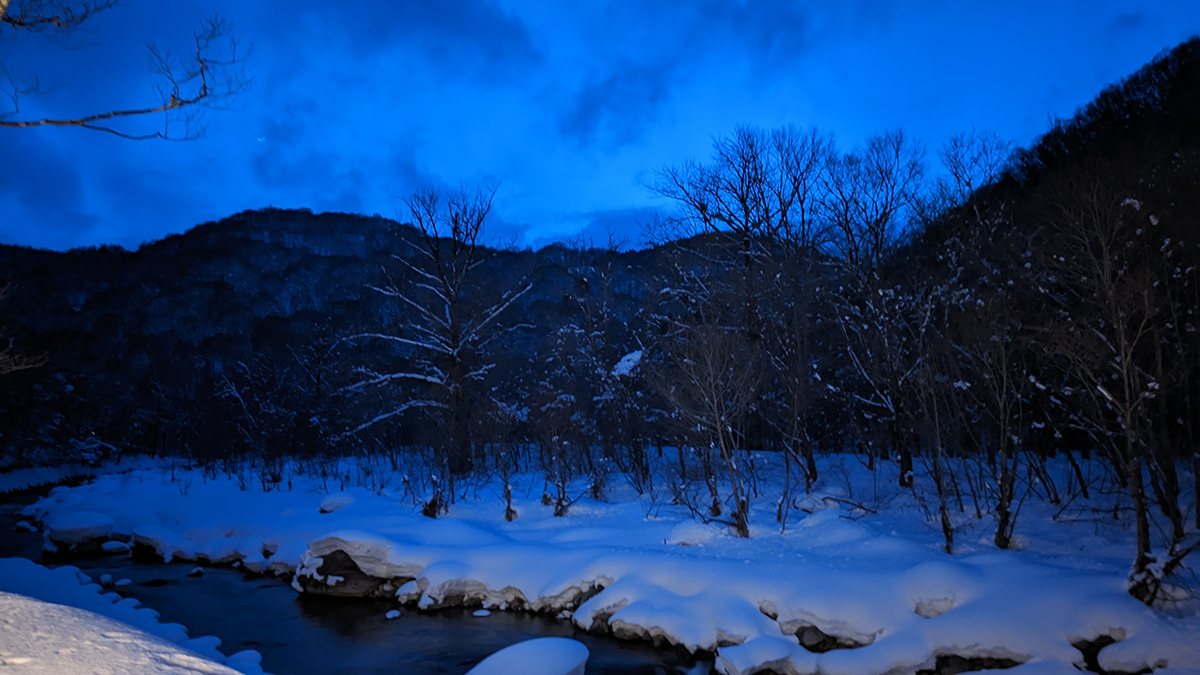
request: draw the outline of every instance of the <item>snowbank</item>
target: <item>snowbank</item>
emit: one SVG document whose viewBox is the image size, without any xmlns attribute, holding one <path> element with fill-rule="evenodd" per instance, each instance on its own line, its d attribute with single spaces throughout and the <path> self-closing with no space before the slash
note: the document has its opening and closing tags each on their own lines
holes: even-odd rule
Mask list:
<svg viewBox="0 0 1200 675">
<path fill-rule="evenodd" d="M 116 672 L 261 673 L 259 653 L 248 649 L 227 658 L 217 650 L 221 640 L 211 636 L 189 639 L 186 628 L 180 624 L 159 622 L 157 612 L 140 606 L 138 600 L 105 591 L 77 568 L 69 566 L 50 569 L 21 558 L 0 558 L 0 643 L 0 662 L 17 665 L 13 659 L 22 659 L 23 672 L 47 673 L 90 672 L 100 663 Z"/>
<path fill-rule="evenodd" d="M 231 675 L 239 671 L 204 658 L 192 651 L 144 631 L 89 611 L 41 601 L 15 594 L 0 592 L 0 614 L 6 618 L 0 624 L 1 666 L 18 667 L 20 673 L 80 673 L 106 671 L 134 675 L 166 673 L 185 673 L 191 675 Z"/>
</svg>

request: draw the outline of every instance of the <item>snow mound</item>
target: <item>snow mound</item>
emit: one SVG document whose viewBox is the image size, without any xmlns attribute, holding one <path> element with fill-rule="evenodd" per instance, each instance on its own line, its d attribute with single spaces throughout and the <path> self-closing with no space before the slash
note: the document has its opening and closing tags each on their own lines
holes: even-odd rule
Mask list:
<svg viewBox="0 0 1200 675">
<path fill-rule="evenodd" d="M 691 652 L 699 650 L 715 651 L 719 648 L 741 644 L 759 636 L 767 636 L 797 644 L 796 638 L 784 635 L 777 624 L 744 598 L 732 594 L 715 591 L 689 595 L 682 595 L 630 574 L 609 586 L 580 606 L 574 613 L 574 621 L 578 626 L 588 629 L 606 624 L 617 637 L 661 640 L 684 647 Z"/>
<path fill-rule="evenodd" d="M 231 668 L 247 675 L 259 675 L 264 672 L 261 666 L 262 655 L 257 650 L 247 649 L 235 653 L 226 659 L 226 665 Z"/>
<path fill-rule="evenodd" d="M 580 642 L 567 638 L 549 637 L 529 640 L 515 644 L 495 652 L 469 671 L 467 675 L 510 675 L 515 672 L 524 675 L 583 675 L 589 655 L 587 647 Z"/>
<path fill-rule="evenodd" d="M 51 521 L 47 523 L 46 535 L 50 541 L 61 545 L 74 546 L 90 542 L 96 539 L 107 537 L 113 531 L 114 523 L 112 518 L 106 515 L 91 511 L 78 511 L 67 513 L 57 516 Z"/>
<path fill-rule="evenodd" d="M 803 533 L 803 539 L 801 545 L 807 548 L 829 547 L 841 545 L 867 538 L 870 534 L 866 528 L 850 520 L 843 518 L 845 514 L 839 510 L 831 508 L 806 517 L 799 521 L 796 527 L 797 531 Z"/>
<path fill-rule="evenodd" d="M 334 512 L 354 502 L 356 498 L 344 492 L 329 494 L 320 503 L 319 508 L 319 512 L 325 514 Z"/>
<path fill-rule="evenodd" d="M 707 543 L 722 534 L 721 529 L 715 526 L 694 521 L 684 521 L 673 527 L 665 542 L 670 545 L 695 546 Z"/>
<path fill-rule="evenodd" d="M 188 551 L 175 533 L 164 527 L 153 525 L 143 525 L 134 529 L 132 533 L 132 546 L 142 546 L 151 548 L 160 557 L 166 562 L 170 562 L 176 557 L 189 558 Z"/>
<path fill-rule="evenodd" d="M 118 555 L 130 553 L 130 547 L 127 543 L 115 540 L 111 540 L 104 542 L 101 546 L 101 551 L 108 555 Z"/>
</svg>

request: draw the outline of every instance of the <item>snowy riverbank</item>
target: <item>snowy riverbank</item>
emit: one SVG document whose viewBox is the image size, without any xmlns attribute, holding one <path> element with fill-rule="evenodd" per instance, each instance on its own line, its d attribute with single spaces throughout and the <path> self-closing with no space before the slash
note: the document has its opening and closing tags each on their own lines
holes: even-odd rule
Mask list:
<svg viewBox="0 0 1200 675">
<path fill-rule="evenodd" d="M 747 673 L 762 669 L 802 673 L 914 673 L 950 658 L 966 659 L 978 667 L 1014 665 L 1022 672 L 1073 672 L 1085 662 L 1078 646 L 1106 636 L 1117 642 L 1099 651 L 1099 666 L 1110 671 L 1200 669 L 1200 624 L 1194 615 L 1174 616 L 1146 608 L 1124 592 L 1132 535 L 1117 525 L 1094 522 L 1062 523 L 1030 506 L 1018 528 L 1024 550 L 999 551 L 988 542 L 989 521 L 962 515 L 958 522 L 960 547 L 954 556 L 941 551 L 940 537 L 908 493 L 888 488 L 890 478 L 869 475 L 860 465 L 844 463 L 824 473 L 843 477 L 802 500 L 783 534 L 766 499 L 752 513 L 752 538 L 733 538 L 723 526 L 693 522 L 682 509 L 637 496 L 623 484 L 611 484 L 607 501 L 580 500 L 560 519 L 539 502 L 540 478 L 518 482 L 517 520 L 505 522 L 498 486 L 481 482 L 442 519 L 422 517 L 396 479 L 327 496 L 317 481 L 293 475 L 289 486 L 266 493 L 248 481 L 176 472 L 176 481 L 157 468 L 101 476 L 85 486 L 56 489 L 28 512 L 41 523 L 112 520 L 108 536 L 152 548 L 164 558 L 238 564 L 252 570 L 296 575 L 301 589 L 397 596 L 397 601 L 427 608 L 463 603 L 498 609 L 530 609 L 558 614 L 589 630 L 607 630 L 620 637 L 652 639 L 717 653 L 717 665 L 725 673 Z M 347 559 L 364 575 L 346 579 Z"/>
<path fill-rule="evenodd" d="M 42 673 L 95 672 L 99 665 L 108 671 L 133 674 L 180 673 L 215 675 L 262 672 L 258 653 L 250 649 L 227 657 L 217 649 L 221 641 L 212 637 L 189 638 L 186 628 L 178 624 L 159 622 L 157 612 L 140 606 L 138 601 L 108 592 L 76 568 L 67 565 L 52 570 L 20 558 L 0 558 L 0 657 L 0 666 L 19 666 L 22 673 Z"/>
</svg>

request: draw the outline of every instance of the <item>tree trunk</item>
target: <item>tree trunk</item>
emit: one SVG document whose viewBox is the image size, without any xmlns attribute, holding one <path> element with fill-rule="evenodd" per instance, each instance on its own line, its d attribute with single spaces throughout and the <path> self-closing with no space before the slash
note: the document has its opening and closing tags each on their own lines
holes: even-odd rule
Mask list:
<svg viewBox="0 0 1200 675">
<path fill-rule="evenodd" d="M 999 491 L 996 504 L 997 526 L 994 541 L 998 548 L 1008 550 L 1011 545 L 1011 535 L 1013 527 L 1012 516 L 1010 509 L 1015 491 L 1015 471 L 1008 461 L 1008 446 L 1005 440 L 999 438 Z"/>
<path fill-rule="evenodd" d="M 812 486 L 818 478 L 818 471 L 811 442 L 803 444 L 801 448 L 806 465 L 806 491 L 811 490 Z"/>
<path fill-rule="evenodd" d="M 1193 452 L 1192 459 L 1192 463 L 1194 486 L 1194 495 L 1200 496 L 1200 452 Z M 1195 515 L 1195 526 L 1200 530 L 1200 508 L 1197 507 Z"/>
<path fill-rule="evenodd" d="M 1131 571 L 1129 593 L 1148 605 L 1153 603 L 1158 593 L 1160 581 L 1150 569 L 1150 565 L 1156 561 L 1150 554 L 1151 548 L 1147 503 L 1142 472 L 1142 462 L 1140 457 L 1130 457 L 1128 464 L 1131 468 L 1128 478 L 1134 509 L 1136 528 L 1136 543 L 1137 551 L 1133 567 Z M 1127 440 L 1127 452 L 1132 453 L 1132 442 Z"/>
</svg>

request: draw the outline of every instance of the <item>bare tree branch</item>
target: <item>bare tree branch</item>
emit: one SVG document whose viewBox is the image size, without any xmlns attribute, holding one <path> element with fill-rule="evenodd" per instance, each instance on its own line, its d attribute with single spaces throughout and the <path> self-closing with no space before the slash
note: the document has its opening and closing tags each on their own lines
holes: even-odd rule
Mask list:
<svg viewBox="0 0 1200 675">
<path fill-rule="evenodd" d="M 2 90 L 12 105 L 9 112 L 0 114 L 0 128 L 75 127 L 108 133 L 130 140 L 189 140 L 199 137 L 205 131 L 195 114 L 199 109 L 216 109 L 223 102 L 245 92 L 253 80 L 239 67 L 247 54 L 242 53 L 231 22 L 218 15 L 205 19 L 193 36 L 194 47 L 188 56 L 176 60 L 171 54 L 152 45 L 150 49 L 149 67 L 161 80 L 155 89 L 159 104 L 62 118 L 8 119 L 21 114 L 20 98 L 40 91 L 36 77 L 32 86 L 19 86 L 11 74 L 3 71 L 9 84 Z M 74 28 L 101 11 L 112 7 L 116 2 L 89 2 L 75 9 L 63 5 L 58 13 L 51 12 L 44 6 L 51 3 L 25 3 L 20 14 L 14 15 L 0 10 L 2 22 L 15 28 L 35 30 L 39 27 Z M 136 135 L 112 126 L 113 121 L 163 114 L 163 129 L 152 133 Z M 182 114 L 184 129 L 181 134 L 175 135 L 170 126 Z"/>
<path fill-rule="evenodd" d="M 118 4 L 118 0 L 87 0 L 70 3 L 60 1 L 32 0 L 18 1 L 14 13 L 10 0 L 0 0 L 0 27 L 7 26 L 13 29 L 34 32 L 56 31 L 60 33 L 75 29 L 89 21 L 94 15 L 114 7 Z"/>
</svg>

